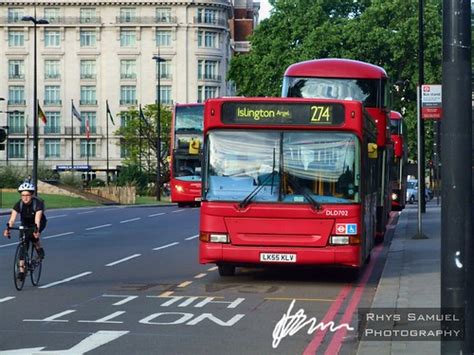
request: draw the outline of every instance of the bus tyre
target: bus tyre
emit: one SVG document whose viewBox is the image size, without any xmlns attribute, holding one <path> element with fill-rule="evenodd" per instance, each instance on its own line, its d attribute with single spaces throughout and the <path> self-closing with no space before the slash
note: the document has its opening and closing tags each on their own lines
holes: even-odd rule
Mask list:
<svg viewBox="0 0 474 355">
<path fill-rule="evenodd" d="M 226 264 L 219 264 L 218 267 L 219 275 L 222 276 L 234 276 L 235 272 L 235 267 L 234 265 Z"/>
<path fill-rule="evenodd" d="M 178 202 L 178 208 L 182 208 L 186 207 L 186 203 L 180 202 Z"/>
</svg>

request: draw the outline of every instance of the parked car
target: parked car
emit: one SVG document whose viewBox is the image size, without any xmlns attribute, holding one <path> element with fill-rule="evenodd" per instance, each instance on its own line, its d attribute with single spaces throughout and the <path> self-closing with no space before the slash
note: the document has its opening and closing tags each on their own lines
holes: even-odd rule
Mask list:
<svg viewBox="0 0 474 355">
<path fill-rule="evenodd" d="M 416 180 L 408 180 L 407 183 L 407 192 L 406 201 L 411 204 L 418 201 L 418 181 Z M 433 192 L 429 187 L 425 187 L 425 201 L 430 201 L 433 197 Z"/>
</svg>

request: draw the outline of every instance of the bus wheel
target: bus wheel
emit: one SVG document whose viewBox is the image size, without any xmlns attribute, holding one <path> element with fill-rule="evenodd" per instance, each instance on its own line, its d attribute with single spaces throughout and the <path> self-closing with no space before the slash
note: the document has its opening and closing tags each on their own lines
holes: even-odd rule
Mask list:
<svg viewBox="0 0 474 355">
<path fill-rule="evenodd" d="M 234 265 L 226 264 L 219 264 L 218 267 L 218 271 L 220 276 L 234 276 L 235 272 L 235 267 Z"/>
<path fill-rule="evenodd" d="M 178 202 L 178 208 L 182 208 L 186 207 L 186 203 Z"/>
</svg>

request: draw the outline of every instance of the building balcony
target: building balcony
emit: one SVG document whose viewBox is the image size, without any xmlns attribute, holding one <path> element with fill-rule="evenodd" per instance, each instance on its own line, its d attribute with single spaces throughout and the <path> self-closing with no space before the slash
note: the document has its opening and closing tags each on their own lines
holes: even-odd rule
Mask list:
<svg viewBox="0 0 474 355">
<path fill-rule="evenodd" d="M 221 75 L 209 74 L 204 74 L 202 75 L 198 75 L 198 80 L 213 81 L 221 82 L 222 81 L 222 77 Z"/>
<path fill-rule="evenodd" d="M 206 26 L 210 26 L 227 27 L 228 24 L 227 19 L 220 18 L 216 18 L 212 19 L 196 16 L 198 17 L 194 17 L 194 23 L 197 24 Z"/>
<path fill-rule="evenodd" d="M 172 74 L 170 73 L 160 73 L 160 79 L 166 79 L 171 80 L 172 78 Z M 156 76 L 157 80 L 158 78 L 158 73 Z"/>
<path fill-rule="evenodd" d="M 57 80 L 61 78 L 61 75 L 58 73 L 46 73 L 45 75 L 45 79 L 55 79 Z"/>
<path fill-rule="evenodd" d="M 90 126 L 90 130 L 89 131 L 91 135 L 95 135 L 98 134 L 98 128 L 95 126 Z M 80 135 L 85 135 L 86 133 L 86 127 L 82 126 L 81 125 L 79 132 Z"/>
<path fill-rule="evenodd" d="M 23 74 L 9 74 L 9 79 L 12 80 L 20 80 L 25 78 L 25 75 Z"/>
<path fill-rule="evenodd" d="M 63 102 L 59 99 L 50 99 L 46 100 L 46 98 L 43 102 L 45 106 L 60 106 L 62 103 Z"/>
<path fill-rule="evenodd" d="M 133 105 L 137 105 L 137 100 L 135 99 L 121 99 L 120 101 L 120 105 L 123 106 Z"/>
<path fill-rule="evenodd" d="M 47 134 L 49 135 L 54 134 L 52 135 L 57 135 L 61 134 L 61 127 L 59 126 L 44 126 L 43 129 L 43 134 Z"/>
<path fill-rule="evenodd" d="M 136 74 L 131 74 L 121 73 L 121 79 L 136 79 Z"/>
<path fill-rule="evenodd" d="M 82 100 L 81 98 L 80 103 L 80 105 L 83 106 L 96 106 L 97 104 L 97 100 L 93 99 Z"/>
<path fill-rule="evenodd" d="M 101 24 L 101 17 L 90 17 L 86 18 L 76 17 L 68 17 L 61 16 L 57 17 L 49 18 L 47 20 L 49 24 L 56 25 L 87 25 L 89 24 L 94 25 Z M 20 17 L 20 19 L 14 19 L 6 17 L 0 17 L 0 24 L 8 24 L 26 26 L 33 26 L 33 23 L 28 21 L 22 21 Z"/>
<path fill-rule="evenodd" d="M 25 135 L 26 127 L 22 126 L 12 126 L 10 125 L 8 129 L 8 134 L 9 136 L 14 135 Z"/>
<path fill-rule="evenodd" d="M 130 17 L 125 17 L 117 16 L 116 19 L 116 23 L 121 24 L 140 24 L 176 24 L 177 22 L 177 17 L 171 16 L 155 17 L 157 16 L 151 17 L 152 16 Z"/>
<path fill-rule="evenodd" d="M 80 77 L 82 79 L 88 80 L 92 80 L 96 79 L 96 74 L 81 74 Z"/>
<path fill-rule="evenodd" d="M 21 106 L 26 105 L 26 100 L 22 99 L 9 99 L 8 101 L 8 105 L 12 105 L 12 106 L 16 105 L 20 105 Z"/>
</svg>

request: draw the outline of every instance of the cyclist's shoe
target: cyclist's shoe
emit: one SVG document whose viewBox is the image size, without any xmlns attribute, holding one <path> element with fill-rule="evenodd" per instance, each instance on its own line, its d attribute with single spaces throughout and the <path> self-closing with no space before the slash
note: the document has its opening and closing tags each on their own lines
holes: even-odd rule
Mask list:
<svg viewBox="0 0 474 355">
<path fill-rule="evenodd" d="M 25 273 L 23 272 L 19 272 L 17 276 L 17 279 L 21 281 L 23 281 L 25 278 Z"/>
<path fill-rule="evenodd" d="M 44 249 L 43 248 L 39 248 L 37 251 L 38 255 L 40 258 L 40 259 L 44 259 L 45 255 Z"/>
</svg>

